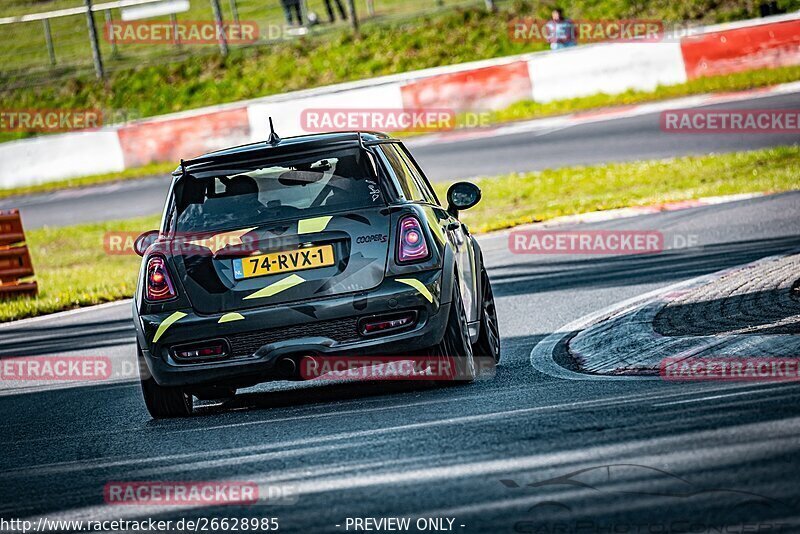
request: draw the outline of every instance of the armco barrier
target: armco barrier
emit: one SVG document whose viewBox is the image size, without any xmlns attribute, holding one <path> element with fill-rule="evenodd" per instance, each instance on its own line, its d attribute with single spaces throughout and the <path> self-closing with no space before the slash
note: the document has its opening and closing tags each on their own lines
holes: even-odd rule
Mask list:
<svg viewBox="0 0 800 534">
<path fill-rule="evenodd" d="M 660 85 L 670 85 L 705 76 L 776 66 L 800 65 L 800 12 L 704 28 L 698 35 L 655 43 L 612 42 L 434 68 L 262 98 L 163 116 L 116 128 L 52 135 L 0 144 L 0 189 L 92 174 L 112 172 L 160 161 L 176 161 L 218 148 L 267 139 L 267 117 L 274 117 L 281 136 L 304 134 L 300 121 L 301 111 L 311 108 L 445 108 L 457 111 L 491 111 L 528 98 L 540 102 L 604 93 L 615 94 L 630 90 L 651 90 Z"/>
<path fill-rule="evenodd" d="M 38 286 L 36 282 L 19 282 L 24 278 L 33 276 L 34 272 L 28 248 L 24 244 L 25 238 L 20 215 L 18 209 L 9 211 L 0 211 L 0 299 L 25 295 L 34 296 L 38 293 Z"/>
</svg>

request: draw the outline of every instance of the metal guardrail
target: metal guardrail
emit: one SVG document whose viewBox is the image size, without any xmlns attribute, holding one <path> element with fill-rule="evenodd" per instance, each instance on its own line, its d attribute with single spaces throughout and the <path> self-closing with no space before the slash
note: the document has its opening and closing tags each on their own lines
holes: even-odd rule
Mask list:
<svg viewBox="0 0 800 534">
<path fill-rule="evenodd" d="M 287 25 L 280 0 L 189 0 L 190 8 L 184 12 L 153 16 L 151 21 L 176 23 L 198 21 L 215 21 L 219 24 L 246 22 L 254 23 L 264 30 L 256 43 L 224 43 L 214 46 L 182 43 L 134 44 L 116 42 L 104 35 L 104 28 L 113 21 L 121 21 L 123 10 L 140 6 L 157 6 L 171 0 L 118 0 L 96 3 L 92 0 L 72 0 L 83 5 L 45 12 L 0 17 L 0 40 L 5 44 L 0 51 L 0 85 L 19 87 L 59 77 L 71 77 L 92 68 L 98 77 L 104 77 L 108 71 L 139 67 L 146 64 L 156 64 L 182 60 L 191 55 L 228 54 L 228 48 L 270 46 L 277 41 L 296 39 L 304 35 L 319 35 L 348 23 L 358 31 L 359 24 L 377 20 L 404 18 L 465 6 L 483 6 L 493 8 L 497 0 L 339 0 L 344 6 L 348 21 L 342 21 L 336 8 L 336 0 L 329 0 L 336 15 L 336 25 L 328 24 L 327 0 L 300 0 L 306 28 L 301 31 L 280 31 L 276 37 L 272 30 Z"/>
<path fill-rule="evenodd" d="M 78 7 L 16 16 L 6 17 L 0 17 L 0 25 L 13 23 L 46 20 L 67 16 L 85 14 L 89 9 L 93 12 L 101 12 L 106 10 L 137 6 L 147 4 L 161 3 L 165 0 L 120 0 L 98 4 L 91 4 Z"/>
<path fill-rule="evenodd" d="M 24 282 L 20 280 L 34 275 L 34 270 L 28 248 L 25 244 L 25 237 L 20 215 L 18 209 L 8 211 L 0 211 L 0 299 L 22 296 L 36 296 L 38 292 L 38 284 L 34 281 Z"/>
<path fill-rule="evenodd" d="M 84 6 L 51 11 L 0 18 L 0 25 L 38 21 L 42 21 L 45 41 L 51 65 L 55 65 L 56 59 L 50 20 L 77 15 L 85 15 L 89 34 L 89 41 L 91 46 L 96 74 L 101 79 L 105 73 L 100 48 L 96 23 L 93 13 L 98 12 L 106 12 L 106 21 L 110 20 L 108 14 L 114 9 L 121 9 L 129 7 L 151 4 L 163 3 L 164 0 L 118 0 L 94 5 L 91 0 L 85 0 Z"/>
</svg>

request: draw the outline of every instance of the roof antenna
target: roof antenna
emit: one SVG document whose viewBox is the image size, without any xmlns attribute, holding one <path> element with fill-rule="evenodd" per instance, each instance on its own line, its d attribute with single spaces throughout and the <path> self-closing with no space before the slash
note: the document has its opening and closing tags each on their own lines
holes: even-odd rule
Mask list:
<svg viewBox="0 0 800 534">
<path fill-rule="evenodd" d="M 272 117 L 269 117 L 270 133 L 269 137 L 267 142 L 272 145 L 276 145 L 280 143 L 281 139 L 276 133 L 274 129 Z"/>
<path fill-rule="evenodd" d="M 180 161 L 180 165 L 181 173 L 182 177 L 185 177 L 186 173 L 186 167 L 185 169 L 184 159 L 181 159 Z"/>
</svg>

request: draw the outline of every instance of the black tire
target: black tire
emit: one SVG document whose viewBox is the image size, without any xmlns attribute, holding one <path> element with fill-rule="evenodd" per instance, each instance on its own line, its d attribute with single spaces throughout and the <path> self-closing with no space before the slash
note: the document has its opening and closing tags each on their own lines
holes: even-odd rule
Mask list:
<svg viewBox="0 0 800 534">
<path fill-rule="evenodd" d="M 480 330 L 479 337 L 473 348 L 474 356 L 482 358 L 493 359 L 495 364 L 500 362 L 501 356 L 499 326 L 493 293 L 488 275 L 483 267 L 481 270 L 481 284 L 482 290 L 481 311 Z"/>
<path fill-rule="evenodd" d="M 455 280 L 453 290 L 453 295 L 450 305 L 447 324 L 442 341 L 432 350 L 433 354 L 454 363 L 456 370 L 455 381 L 468 383 L 474 381 L 476 377 L 476 371 L 472 347 L 470 341 L 467 320 L 457 280 Z M 440 384 L 452 384 L 454 381 L 441 381 Z"/>
<path fill-rule="evenodd" d="M 193 408 L 193 398 L 181 388 L 159 386 L 147 371 L 142 358 L 141 352 L 139 352 L 140 364 L 140 381 L 143 397 L 147 410 L 154 419 L 185 417 L 191 415 Z"/>
</svg>

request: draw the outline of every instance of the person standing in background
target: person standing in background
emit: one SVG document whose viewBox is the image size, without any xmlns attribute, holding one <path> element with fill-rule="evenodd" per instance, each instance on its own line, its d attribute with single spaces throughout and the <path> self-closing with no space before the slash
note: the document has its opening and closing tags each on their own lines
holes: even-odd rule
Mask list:
<svg viewBox="0 0 800 534">
<path fill-rule="evenodd" d="M 331 2 L 335 3 L 341 17 L 341 19 L 346 21 L 348 19 L 347 14 L 341 1 L 342 0 L 325 0 L 325 4 L 329 19 L 330 23 L 335 23 L 335 16 L 333 8 Z"/>
<path fill-rule="evenodd" d="M 574 23 L 569 18 L 564 18 L 562 9 L 556 7 L 552 12 L 550 21 L 545 26 L 550 44 L 552 50 L 576 46 L 576 32 Z"/>
<path fill-rule="evenodd" d="M 293 14 L 296 19 L 296 23 L 299 27 L 303 25 L 303 19 L 301 6 L 300 4 L 301 0 L 281 0 L 282 5 L 287 23 L 289 26 L 294 25 L 293 20 Z"/>
</svg>

